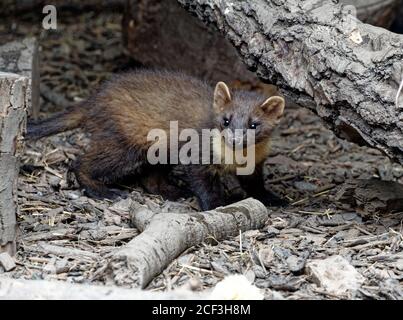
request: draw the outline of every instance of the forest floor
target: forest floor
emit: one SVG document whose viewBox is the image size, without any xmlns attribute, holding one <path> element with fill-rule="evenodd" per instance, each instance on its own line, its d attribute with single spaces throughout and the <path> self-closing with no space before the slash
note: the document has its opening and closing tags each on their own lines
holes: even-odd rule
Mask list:
<svg viewBox="0 0 403 320">
<path fill-rule="evenodd" d="M 403 212 L 394 213 L 372 206 L 372 211 L 358 202 L 345 202 L 337 196 L 341 186 L 350 179 L 378 179 L 403 183 L 403 167 L 393 163 L 378 151 L 355 145 L 339 139 L 323 125 L 317 116 L 303 108 L 287 107 L 284 118 L 273 140 L 273 151 L 266 164 L 267 169 L 266 180 L 272 189 L 290 201 L 290 205 L 283 208 L 269 208 L 270 216 L 264 229 L 246 232 L 240 236 L 213 244 L 203 244 L 189 249 L 148 285 L 147 289 L 156 291 L 184 287 L 200 290 L 212 287 L 228 274 L 244 274 L 258 287 L 264 289 L 266 299 L 335 299 L 352 297 L 358 299 L 403 299 Z M 88 144 L 88 136 L 78 130 L 27 143 L 21 170 L 18 195 L 20 210 L 18 218 L 20 229 L 16 268 L 7 274 L 14 278 L 63 280 L 76 283 L 112 284 L 107 265 L 109 256 L 139 233 L 130 223 L 126 200 L 110 201 L 93 200 L 84 196 L 77 185 L 69 185 L 67 174 L 69 165 Z M 130 63 L 122 51 L 120 15 L 112 13 L 104 14 L 59 14 L 58 31 L 45 31 L 40 29 L 40 22 L 28 16 L 19 18 L 19 22 L 3 20 L 0 24 L 0 34 L 38 36 L 40 43 L 41 67 L 41 117 L 45 117 L 77 101 L 84 100 L 109 74 L 125 69 Z M 318 279 L 312 278 L 305 267 L 307 261 L 335 256 L 342 255 L 354 269 L 363 276 L 363 284 L 353 295 L 339 295 L 325 291 Z M 147 205 L 153 210 L 168 209 L 176 206 L 158 196 L 144 193 L 140 187 L 131 188 L 133 199 Z M 179 201 L 188 210 L 197 211 L 196 200 L 192 198 Z M 234 78 L 234 84 L 241 85 Z"/>
</svg>

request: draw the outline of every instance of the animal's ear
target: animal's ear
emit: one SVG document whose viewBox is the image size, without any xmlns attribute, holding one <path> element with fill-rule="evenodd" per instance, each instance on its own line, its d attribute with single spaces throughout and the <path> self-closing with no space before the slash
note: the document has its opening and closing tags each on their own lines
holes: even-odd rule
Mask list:
<svg viewBox="0 0 403 320">
<path fill-rule="evenodd" d="M 268 117 L 273 120 L 279 120 L 281 117 L 283 113 L 285 105 L 285 99 L 279 96 L 272 96 L 264 101 L 260 106 Z"/>
<path fill-rule="evenodd" d="M 223 82 L 218 82 L 215 88 L 214 93 L 214 100 L 213 102 L 214 110 L 219 113 L 225 110 L 226 106 L 228 106 L 229 102 L 231 102 L 231 96 L 230 91 L 227 85 Z"/>
</svg>

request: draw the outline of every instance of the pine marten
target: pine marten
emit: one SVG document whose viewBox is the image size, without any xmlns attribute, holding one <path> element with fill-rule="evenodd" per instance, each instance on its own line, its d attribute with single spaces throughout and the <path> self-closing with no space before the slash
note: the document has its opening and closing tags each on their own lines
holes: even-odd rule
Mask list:
<svg viewBox="0 0 403 320">
<path fill-rule="evenodd" d="M 114 198 L 118 194 L 107 186 L 129 176 L 141 178 L 148 173 L 162 172 L 169 167 L 177 167 L 181 165 L 151 165 L 147 160 L 147 151 L 152 143 L 146 139 L 149 131 L 156 128 L 169 131 L 171 121 L 178 121 L 179 130 L 192 127 L 198 131 L 206 128 L 255 130 L 256 166 L 253 175 L 237 177 L 246 195 L 255 197 L 267 205 L 279 203 L 280 199 L 265 189 L 262 172 L 262 164 L 269 154 L 269 145 L 271 134 L 283 113 L 285 103 L 283 97 L 275 96 L 268 98 L 257 93 L 238 90 L 231 91 L 225 83 L 220 82 L 213 88 L 202 80 L 180 73 L 165 71 L 137 70 L 118 75 L 102 85 L 98 91 L 87 100 L 49 118 L 28 125 L 27 139 L 36 139 L 80 127 L 90 133 L 91 142 L 89 148 L 72 166 L 78 181 L 88 196 L 99 198 Z M 234 165 L 207 164 L 193 165 L 182 165 L 183 179 L 191 193 L 196 195 L 203 210 L 208 210 L 226 204 L 221 191 L 219 180 L 221 173 L 235 175 Z M 213 141 L 212 153 L 217 151 L 217 141 Z"/>
</svg>

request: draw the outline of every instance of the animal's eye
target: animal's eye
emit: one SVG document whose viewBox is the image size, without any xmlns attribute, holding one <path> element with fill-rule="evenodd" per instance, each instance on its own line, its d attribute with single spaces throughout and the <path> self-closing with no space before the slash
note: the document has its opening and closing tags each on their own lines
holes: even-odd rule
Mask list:
<svg viewBox="0 0 403 320">
<path fill-rule="evenodd" d="M 223 117 L 223 125 L 226 127 L 228 127 L 230 123 L 230 120 L 229 119 L 225 117 L 224 119 Z"/>
<path fill-rule="evenodd" d="M 250 125 L 250 129 L 256 129 L 258 127 L 259 123 L 255 122 L 252 122 Z"/>
</svg>

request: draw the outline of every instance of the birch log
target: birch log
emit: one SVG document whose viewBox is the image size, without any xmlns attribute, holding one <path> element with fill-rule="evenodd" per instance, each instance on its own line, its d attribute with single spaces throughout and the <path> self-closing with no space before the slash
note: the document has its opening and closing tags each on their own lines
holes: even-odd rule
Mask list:
<svg viewBox="0 0 403 320">
<path fill-rule="evenodd" d="M 133 223 L 139 230 L 145 230 L 124 247 L 116 252 L 111 259 L 110 266 L 115 284 L 122 286 L 144 288 L 151 280 L 161 272 L 176 258 L 187 249 L 209 239 L 219 240 L 238 235 L 240 231 L 244 231 L 262 228 L 268 218 L 268 209 L 261 203 L 251 198 L 223 207 L 211 211 L 195 213 L 161 213 L 155 214 L 146 208 L 134 204 L 130 210 Z"/>
<path fill-rule="evenodd" d="M 22 152 L 23 146 L 23 134 L 25 130 L 27 108 L 29 99 L 28 90 L 29 86 L 27 78 L 23 76 L 9 73 L 0 72 L 0 251 L 6 251 L 12 256 L 15 252 L 16 224 L 17 202 L 17 184 L 19 168 L 19 158 Z"/>
<path fill-rule="evenodd" d="M 186 9 L 207 24 L 215 26 L 236 48 L 249 68 L 264 80 L 279 86 L 289 101 L 293 101 L 316 112 L 329 127 L 339 136 L 360 144 L 366 144 L 380 150 L 393 159 L 403 164 L 403 95 L 398 96 L 399 85 L 403 79 L 403 36 L 360 22 L 352 15 L 351 7 L 328 0 L 234 0 L 230 1 L 212 0 L 178 0 Z"/>
</svg>

